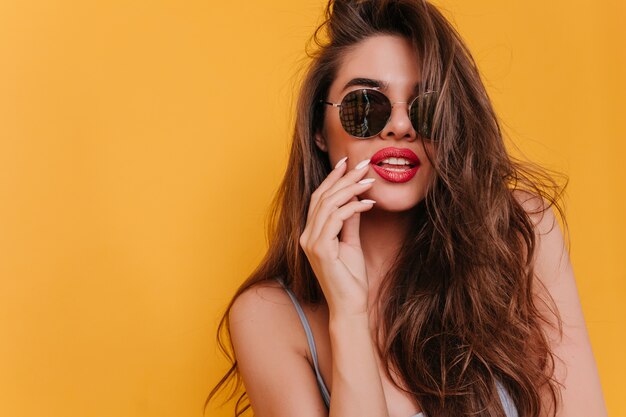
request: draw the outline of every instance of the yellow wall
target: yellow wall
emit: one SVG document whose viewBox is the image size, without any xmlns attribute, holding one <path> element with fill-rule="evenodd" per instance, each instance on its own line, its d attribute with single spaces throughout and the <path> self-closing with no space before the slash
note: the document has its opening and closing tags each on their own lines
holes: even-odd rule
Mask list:
<svg viewBox="0 0 626 417">
<path fill-rule="evenodd" d="M 238 283 L 251 271 L 264 252 L 264 214 L 285 167 L 294 73 L 305 42 L 321 15 L 322 0 L 257 2 L 201 1 L 3 1 L 0 7 L 0 416 L 200 416 L 205 395 L 227 367 L 214 342 L 217 320 Z M 624 103 L 626 99 L 625 1 L 617 0 L 595 2 L 571 1 L 450 0 L 441 2 L 472 48 L 506 129 L 528 156 L 570 175 L 567 202 L 572 235 L 572 260 L 611 416 L 626 416 L 626 408 L 619 395 L 624 391 L 626 296 L 625 228 L 626 199 Z M 232 404 L 210 415 L 230 416 Z M 255 110 L 244 114 L 243 103 Z"/>
</svg>

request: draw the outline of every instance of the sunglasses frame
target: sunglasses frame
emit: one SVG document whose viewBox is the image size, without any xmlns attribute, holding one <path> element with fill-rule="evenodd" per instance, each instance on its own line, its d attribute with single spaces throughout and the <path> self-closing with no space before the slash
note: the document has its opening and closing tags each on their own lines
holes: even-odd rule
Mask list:
<svg viewBox="0 0 626 417">
<path fill-rule="evenodd" d="M 386 94 L 379 90 L 374 88 L 361 88 L 350 91 L 344 95 L 340 103 L 335 103 L 327 101 L 322 99 L 318 100 L 321 103 L 327 104 L 339 108 L 341 112 L 344 102 L 347 96 L 352 93 L 365 90 L 370 91 L 375 91 L 383 95 L 390 104 L 392 109 L 395 104 L 402 103 L 408 103 L 404 101 L 400 101 L 392 102 Z M 349 135 L 355 138 L 360 139 L 367 139 L 372 138 L 376 136 L 381 132 L 382 132 L 389 122 L 391 118 L 391 110 L 389 115 L 382 129 L 378 132 L 370 136 L 365 137 L 359 136 L 355 136 L 348 132 L 344 126 L 341 120 L 341 113 L 340 114 L 340 119 L 342 127 Z M 428 90 L 412 99 L 407 108 L 407 114 L 410 117 L 411 108 L 418 98 L 423 97 L 429 94 L 438 93 L 438 90 Z M 413 126 L 414 130 L 416 128 Z"/>
</svg>

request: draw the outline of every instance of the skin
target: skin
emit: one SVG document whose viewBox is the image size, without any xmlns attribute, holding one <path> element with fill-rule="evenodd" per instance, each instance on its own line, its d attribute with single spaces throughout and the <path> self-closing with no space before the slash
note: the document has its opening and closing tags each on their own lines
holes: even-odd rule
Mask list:
<svg viewBox="0 0 626 417">
<path fill-rule="evenodd" d="M 342 233 L 359 235 L 368 281 L 368 310 L 375 312 L 373 302 L 382 278 L 401 242 L 411 214 L 409 210 L 417 205 L 423 199 L 432 176 L 432 167 L 426 155 L 426 148 L 431 156 L 435 151 L 432 142 L 417 135 L 408 116 L 408 104 L 415 96 L 413 88 L 421 79 L 418 57 L 408 41 L 400 37 L 384 35 L 368 38 L 350 53 L 346 55 L 334 81 L 329 88 L 328 101 L 339 103 L 346 94 L 364 86 L 353 86 L 341 92 L 344 85 L 350 80 L 357 77 L 370 78 L 385 81 L 389 84 L 389 89 L 379 88 L 394 103 L 398 101 L 407 102 L 394 104 L 389 122 L 377 136 L 369 139 L 352 138 L 343 128 L 339 118 L 339 108 L 330 106 L 326 110 L 324 124 L 315 137 L 317 146 L 328 154 L 332 166 L 347 155 L 347 171 L 352 170 L 359 162 L 372 157 L 378 150 L 388 147 L 408 148 L 415 152 L 421 162 L 415 177 L 404 183 L 394 183 L 383 179 L 370 165 L 363 173 L 363 178 L 375 178 L 374 184 L 363 187 L 357 198 L 377 201 L 370 210 L 356 214 L 344 222 Z M 376 314 L 372 314 L 372 322 L 376 320 Z"/>
<path fill-rule="evenodd" d="M 313 332 L 321 375 L 331 393 L 330 415 L 326 410 L 320 395 L 304 330 L 290 298 L 278 284 L 271 283 L 246 291 L 237 298 L 230 311 L 231 334 L 239 369 L 255 415 L 259 417 L 284 417 L 296 415 L 306 417 L 411 417 L 422 408 L 385 377 L 383 366 L 374 349 L 378 321 L 373 301 L 378 291 L 382 275 L 398 248 L 407 225 L 408 211 L 423 199 L 433 175 L 425 151 L 431 144 L 417 136 L 409 121 L 406 110 L 407 104 L 398 104 L 393 109 L 390 122 L 378 136 L 364 140 L 351 137 L 341 127 L 337 108 L 328 106 L 324 123 L 315 136 L 316 144 L 328 154 L 332 166 L 347 155 L 347 161 L 332 171 L 312 195 L 305 229 L 299 241 L 324 292 L 327 305 L 302 305 Z M 556 361 L 555 377 L 566 387 L 562 391 L 563 405 L 556 416 L 607 416 L 598 374 L 571 265 L 553 210 L 547 210 L 543 216 L 532 214 L 538 246 L 534 255 L 536 277 L 546 286 L 534 285 L 538 300 L 553 296 L 564 323 L 562 340 L 549 325 L 544 328 L 550 340 L 552 350 L 563 361 Z M 391 101 L 410 102 L 413 86 L 420 78 L 418 60 L 404 38 L 384 35 L 367 39 L 345 57 L 327 97 L 328 101 L 339 102 L 352 87 L 342 94 L 338 91 L 350 79 L 360 76 L 389 82 L 387 94 Z M 357 164 L 386 146 L 407 147 L 417 154 L 422 164 L 415 177 L 405 183 L 391 183 L 379 177 L 371 167 L 355 170 Z M 513 194 L 530 213 L 537 208 L 537 201 L 519 193 Z M 376 178 L 373 184 L 357 184 L 362 178 Z M 358 199 L 373 199 L 376 204 L 364 204 Z"/>
</svg>

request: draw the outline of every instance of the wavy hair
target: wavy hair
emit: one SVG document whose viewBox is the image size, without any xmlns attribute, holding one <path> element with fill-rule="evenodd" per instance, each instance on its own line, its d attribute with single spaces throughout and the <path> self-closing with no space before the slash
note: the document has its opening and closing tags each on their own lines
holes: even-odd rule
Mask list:
<svg viewBox="0 0 626 417">
<path fill-rule="evenodd" d="M 205 407 L 228 380 L 236 376 L 238 388 L 241 383 L 232 342 L 226 347 L 220 333 L 230 331 L 229 312 L 236 298 L 252 285 L 282 276 L 300 300 L 315 304 L 322 302 L 324 296 L 298 240 L 306 224 L 310 196 L 332 169 L 327 155 L 314 144 L 314 134 L 323 124 L 324 108 L 315 104 L 325 98 L 346 53 L 371 35 L 399 35 L 409 40 L 420 58 L 422 81 L 419 89 L 439 91 L 434 113 L 431 138 L 437 146 L 436 156 L 432 157 L 433 179 L 424 199 L 415 208 L 410 230 L 380 288 L 378 298 L 381 308 L 381 338 L 376 346 L 390 380 L 396 382 L 387 368 L 394 368 L 428 417 L 487 416 L 505 416 L 494 384 L 498 378 L 511 395 L 520 416 L 555 415 L 560 398 L 559 382 L 554 378 L 555 358 L 541 323 L 554 327 L 562 335 L 562 321 L 550 295 L 539 301 L 533 294 L 541 282 L 535 278 L 533 255 L 537 245 L 532 215 L 554 207 L 568 231 L 561 202 L 569 177 L 507 153 L 501 128 L 471 53 L 457 31 L 437 8 L 425 0 L 328 0 L 323 20 L 309 40 L 306 53 L 309 61 L 297 98 L 293 137 L 286 173 L 274 198 L 267 222 L 268 251 L 258 266 L 238 288 L 218 326 L 217 343 L 233 365 L 206 398 Z M 523 194 L 541 202 L 532 213 L 520 199 Z M 251 405 L 242 406 L 245 390 L 236 403 L 234 415 L 239 416 Z M 537 302 L 544 302 L 555 321 L 542 314 Z M 543 401 L 542 389 L 547 391 L 548 404 Z M 564 185 L 559 185 L 556 176 L 564 178 Z"/>
</svg>

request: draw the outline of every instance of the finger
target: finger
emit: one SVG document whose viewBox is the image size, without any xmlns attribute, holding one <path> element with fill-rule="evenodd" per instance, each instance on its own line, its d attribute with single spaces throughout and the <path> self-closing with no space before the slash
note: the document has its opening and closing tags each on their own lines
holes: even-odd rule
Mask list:
<svg viewBox="0 0 626 417">
<path fill-rule="evenodd" d="M 310 240 L 311 224 L 314 219 L 314 211 L 318 204 L 321 195 L 328 189 L 344 174 L 347 169 L 346 161 L 348 157 L 347 155 L 336 163 L 334 168 L 322 182 L 314 192 L 312 193 L 309 204 L 305 227 L 300 237 L 300 244 L 303 249 L 307 246 L 307 242 Z"/>
<path fill-rule="evenodd" d="M 366 191 L 373 185 L 372 179 L 365 179 L 366 182 L 361 182 L 347 186 L 324 198 L 324 200 L 319 203 L 317 209 L 314 213 L 310 229 L 310 236 L 313 240 L 317 240 L 322 228 L 327 221 L 328 216 L 333 212 L 347 203 L 357 195 Z"/>
<path fill-rule="evenodd" d="M 323 248 L 327 245 L 333 245 L 332 250 L 339 244 L 338 235 L 342 229 L 345 221 L 356 213 L 359 213 L 370 209 L 374 206 L 373 200 L 363 200 L 351 202 L 336 210 L 329 216 L 327 221 L 321 231 L 316 244 Z M 331 246 L 328 246 L 328 250 L 331 250 Z"/>
<path fill-rule="evenodd" d="M 352 215 L 343 222 L 343 226 L 340 233 L 339 240 L 353 247 L 361 247 L 360 234 L 360 211 Z M 353 196 L 353 201 L 358 201 L 357 197 Z"/>
<path fill-rule="evenodd" d="M 338 161 L 338 162 L 333 170 L 326 177 L 312 194 L 310 204 L 309 202 L 308 218 L 312 216 L 315 208 L 316 207 L 321 196 L 324 192 L 332 187 L 341 177 L 347 169 L 347 165 L 346 161 L 348 157 L 347 156 Z"/>
<path fill-rule="evenodd" d="M 369 172 L 370 160 L 367 159 L 360 162 L 351 170 L 336 181 L 328 188 L 317 196 L 317 200 L 316 205 L 312 207 L 311 215 L 315 217 L 321 201 L 325 199 L 328 196 L 349 185 L 354 183 L 362 178 Z"/>
</svg>

